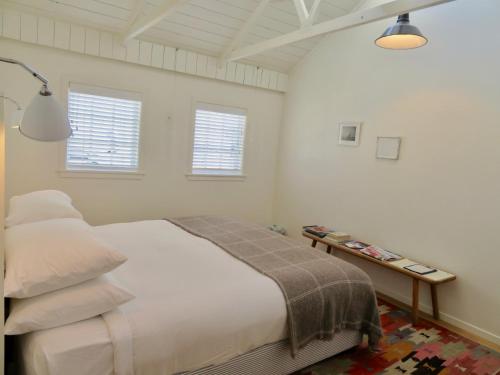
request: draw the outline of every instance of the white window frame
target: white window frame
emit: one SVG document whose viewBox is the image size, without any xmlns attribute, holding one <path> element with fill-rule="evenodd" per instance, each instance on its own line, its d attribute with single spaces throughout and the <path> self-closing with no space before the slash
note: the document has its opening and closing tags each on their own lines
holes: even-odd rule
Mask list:
<svg viewBox="0 0 500 375">
<path fill-rule="evenodd" d="M 186 176 L 189 180 L 198 181 L 244 181 L 247 177 L 245 173 L 249 139 L 249 130 L 250 126 L 249 115 L 249 110 L 240 106 L 228 104 L 216 104 L 206 100 L 201 99 L 197 100 L 193 100 L 192 107 L 191 134 L 191 147 L 189 148 L 188 169 Z M 243 149 L 241 163 L 241 169 L 239 174 L 227 174 L 205 173 L 197 173 L 193 172 L 194 140 L 196 128 L 196 113 L 199 106 L 203 106 L 206 108 L 210 108 L 216 111 L 232 113 L 230 112 L 245 113 L 246 119 L 243 142 Z"/>
<path fill-rule="evenodd" d="M 143 141 L 144 107 L 143 93 L 121 88 L 113 88 L 101 86 L 91 83 L 83 83 L 68 80 L 63 84 L 66 97 L 65 103 L 67 111 L 69 106 L 69 96 L 71 88 L 77 87 L 79 92 L 84 92 L 95 95 L 113 97 L 141 101 L 141 109 L 139 129 L 138 150 L 138 162 L 137 169 L 133 170 L 94 169 L 82 168 L 67 168 L 67 151 L 68 141 L 64 142 L 60 149 L 59 166 L 58 173 L 60 177 L 67 178 L 93 178 L 98 179 L 102 178 L 121 179 L 141 179 L 145 174 L 143 170 L 143 149 L 142 145 Z"/>
</svg>

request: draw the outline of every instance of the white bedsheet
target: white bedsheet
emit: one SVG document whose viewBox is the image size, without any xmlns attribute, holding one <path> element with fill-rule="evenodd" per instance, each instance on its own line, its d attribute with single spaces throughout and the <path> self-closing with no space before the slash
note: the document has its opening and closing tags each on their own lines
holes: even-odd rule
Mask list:
<svg viewBox="0 0 500 375">
<path fill-rule="evenodd" d="M 283 295 L 275 282 L 234 258 L 208 241 L 193 236 L 165 221 L 145 221 L 130 223 L 113 224 L 96 228 L 97 233 L 125 254 L 130 260 L 114 271 L 112 275 L 135 295 L 136 299 L 122 306 L 121 313 L 106 315 L 106 322 L 111 334 L 107 338 L 107 351 L 112 336 L 113 342 L 115 368 L 120 372 L 116 375 L 127 375 L 133 372 L 137 375 L 166 375 L 195 369 L 222 362 L 265 344 L 278 341 L 286 337 L 286 309 Z M 88 372 L 80 372 L 80 364 L 77 358 L 73 358 L 73 375 L 84 375 Z M 53 341 L 51 329 L 41 335 Z M 44 358 L 48 361 L 57 360 L 61 355 Z M 52 375 L 67 374 L 68 372 L 51 372 Z M 129 351 L 133 352 L 133 361 L 129 361 Z M 61 335 L 66 328 L 62 327 L 58 329 Z M 133 362 L 134 369 L 127 368 Z"/>
<path fill-rule="evenodd" d="M 22 359 L 19 364 L 23 367 L 22 373 L 29 375 L 62 375 L 66 374 L 85 375 L 113 375 L 113 346 L 111 342 L 106 324 L 100 316 L 80 322 L 19 336 Z"/>
</svg>

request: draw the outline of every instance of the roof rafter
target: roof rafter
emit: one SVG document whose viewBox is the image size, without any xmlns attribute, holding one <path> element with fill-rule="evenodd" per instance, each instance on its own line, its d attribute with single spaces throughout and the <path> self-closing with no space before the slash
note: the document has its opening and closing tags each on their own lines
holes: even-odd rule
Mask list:
<svg viewBox="0 0 500 375">
<path fill-rule="evenodd" d="M 128 20 L 127 29 L 131 27 L 134 22 L 140 17 L 144 10 L 146 4 L 146 0 L 135 0 L 133 8 Z"/>
<path fill-rule="evenodd" d="M 234 50 L 227 58 L 230 61 L 238 60 L 262 53 L 272 49 L 314 37 L 347 29 L 388 18 L 450 2 L 456 0 L 393 0 L 384 4 L 350 13 L 346 15 L 338 17 L 332 20 L 313 25 L 309 27 L 303 27 L 295 31 L 261 42 Z"/>
<path fill-rule="evenodd" d="M 309 17 L 309 12 L 304 1 L 305 0 L 293 0 L 301 25 L 304 25 L 307 21 Z"/>
<path fill-rule="evenodd" d="M 219 58 L 219 63 L 226 61 L 228 56 L 232 53 L 235 48 L 239 47 L 239 46 L 243 39 L 248 33 L 258 18 L 263 12 L 271 0 L 261 0 L 257 6 L 252 13 L 244 23 L 230 42 L 225 48 L 221 54 Z"/>
<path fill-rule="evenodd" d="M 152 12 L 143 18 L 137 17 L 122 35 L 122 39 L 124 43 L 134 38 L 144 32 L 148 29 L 152 27 L 169 15 L 173 13 L 181 6 L 189 0 L 165 0 L 164 3 L 159 6 Z M 138 12 L 142 12 L 141 8 Z"/>
<path fill-rule="evenodd" d="M 302 26 L 309 26 L 313 24 L 318 14 L 319 6 L 320 5 L 322 0 L 315 0 L 311 7 L 310 12 L 309 10 L 309 15 L 304 25 Z"/>
</svg>

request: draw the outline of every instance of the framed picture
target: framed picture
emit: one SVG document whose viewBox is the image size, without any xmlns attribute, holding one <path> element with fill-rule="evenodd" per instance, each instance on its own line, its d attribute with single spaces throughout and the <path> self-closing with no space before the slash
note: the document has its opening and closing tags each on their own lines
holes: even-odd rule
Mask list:
<svg viewBox="0 0 500 375">
<path fill-rule="evenodd" d="M 339 124 L 339 145 L 358 146 L 360 139 L 361 123 L 360 122 L 343 122 Z"/>
<path fill-rule="evenodd" d="M 377 148 L 376 157 L 379 159 L 384 159 L 399 160 L 399 153 L 401 141 L 401 137 L 377 137 Z"/>
</svg>

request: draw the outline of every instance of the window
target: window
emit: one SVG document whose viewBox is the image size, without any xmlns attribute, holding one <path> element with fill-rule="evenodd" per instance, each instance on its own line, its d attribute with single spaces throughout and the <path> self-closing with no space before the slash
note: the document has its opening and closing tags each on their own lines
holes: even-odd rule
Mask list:
<svg viewBox="0 0 500 375">
<path fill-rule="evenodd" d="M 68 116 L 74 131 L 72 136 L 68 139 L 66 157 L 66 169 L 71 170 L 106 171 L 116 171 L 133 172 L 138 170 L 139 164 L 139 141 L 141 110 L 142 103 L 138 94 L 129 92 L 71 84 L 68 99 Z"/>
<path fill-rule="evenodd" d="M 196 108 L 192 163 L 192 173 L 206 175 L 242 175 L 242 170 L 246 121 L 246 111 L 236 108 L 225 107 L 202 103 L 198 103 Z"/>
</svg>

